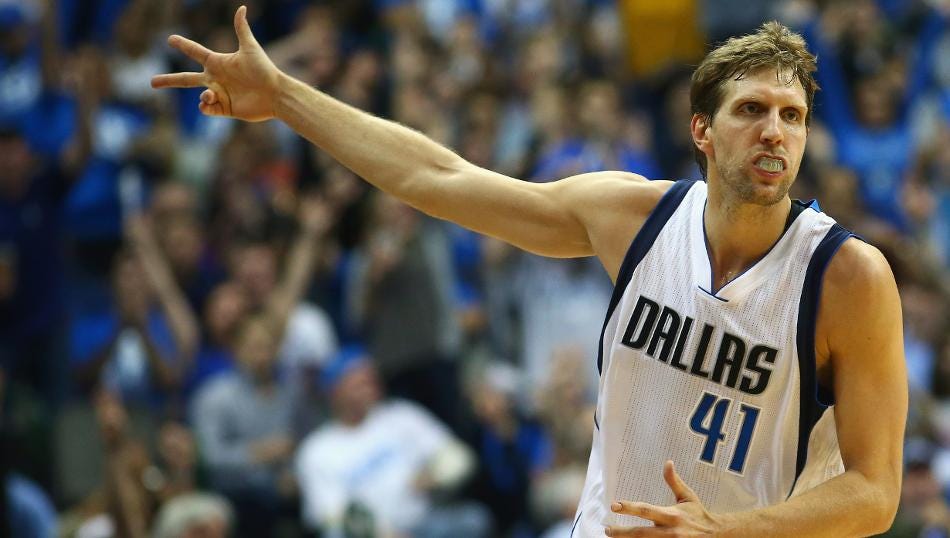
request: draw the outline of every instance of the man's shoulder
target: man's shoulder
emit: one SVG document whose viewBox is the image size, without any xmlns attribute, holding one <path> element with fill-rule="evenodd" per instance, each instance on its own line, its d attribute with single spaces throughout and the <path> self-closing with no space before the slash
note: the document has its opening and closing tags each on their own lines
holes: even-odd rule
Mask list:
<svg viewBox="0 0 950 538">
<path fill-rule="evenodd" d="M 843 347 L 852 347 L 856 338 L 875 337 L 868 334 L 872 326 L 884 331 L 895 323 L 900 324 L 900 303 L 894 276 L 884 255 L 875 247 L 857 238 L 853 237 L 845 240 L 828 264 L 822 283 L 816 342 L 820 357 L 835 357 Z"/>
<path fill-rule="evenodd" d="M 425 407 L 413 401 L 397 398 L 392 398 L 381 403 L 375 411 L 372 418 L 382 427 L 404 433 L 407 437 L 428 438 L 435 436 L 440 438 L 449 432 L 448 428 L 438 417 Z"/>
<path fill-rule="evenodd" d="M 850 237 L 842 243 L 840 247 L 830 260 L 824 277 L 823 296 L 827 298 L 860 302 L 866 294 L 878 292 L 882 287 L 894 284 L 894 277 L 888 262 L 879 249 L 856 237 Z"/>
<path fill-rule="evenodd" d="M 385 422 L 398 421 L 413 420 L 433 422 L 438 422 L 437 418 L 423 406 L 415 402 L 400 398 L 390 398 L 385 401 L 380 403 L 375 412 L 378 418 Z"/>
<path fill-rule="evenodd" d="M 302 457 L 309 455 L 318 454 L 322 451 L 327 450 L 335 450 L 335 440 L 338 434 L 341 430 L 339 425 L 334 421 L 329 421 L 319 426 L 301 439 L 298 450 L 298 454 Z"/>
<path fill-rule="evenodd" d="M 305 323 L 309 324 L 329 322 L 329 316 L 324 309 L 313 303 L 306 301 L 299 301 L 291 313 L 291 320 L 295 320 L 299 323 Z"/>
<path fill-rule="evenodd" d="M 626 172 L 601 172 L 570 177 L 572 183 L 564 194 L 578 219 L 583 223 L 594 251 L 612 279 L 616 279 L 619 269 L 631 243 L 665 194 L 677 183 L 665 180 L 649 180 L 639 175 Z"/>
</svg>

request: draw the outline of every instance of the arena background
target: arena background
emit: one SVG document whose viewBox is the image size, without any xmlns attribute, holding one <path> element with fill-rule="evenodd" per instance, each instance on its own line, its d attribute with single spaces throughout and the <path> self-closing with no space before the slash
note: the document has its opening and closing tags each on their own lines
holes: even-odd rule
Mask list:
<svg viewBox="0 0 950 538">
<path fill-rule="evenodd" d="M 198 90 L 153 91 L 148 80 L 157 73 L 198 68 L 164 44 L 168 33 L 180 33 L 222 52 L 237 47 L 231 23 L 237 3 L 229 0 L 0 0 L 0 392 L 3 401 L 0 476 L 8 501 L 0 504 L 0 536 L 320 536 L 399 536 L 567 537 L 585 471 L 591 436 L 596 341 L 612 286 L 595 259 L 545 260 L 426 217 L 378 193 L 276 122 L 246 124 L 197 114 Z M 697 178 L 689 135 L 688 77 L 709 44 L 776 18 L 804 34 L 819 59 L 820 84 L 805 162 L 792 194 L 799 199 L 818 198 L 823 209 L 886 253 L 902 296 L 911 397 L 901 508 L 891 536 L 947 536 L 950 531 L 950 43 L 950 2 L 938 0 L 627 0 L 248 0 L 250 25 L 279 67 L 344 101 L 418 129 L 480 165 L 529 181 L 548 181 L 586 171 L 623 168 L 654 178 Z M 391 394 L 420 404 L 374 404 L 410 417 L 375 423 L 356 445 L 333 421 L 375 399 L 373 370 Z M 324 473 L 359 446 L 381 451 L 341 479 Z"/>
</svg>

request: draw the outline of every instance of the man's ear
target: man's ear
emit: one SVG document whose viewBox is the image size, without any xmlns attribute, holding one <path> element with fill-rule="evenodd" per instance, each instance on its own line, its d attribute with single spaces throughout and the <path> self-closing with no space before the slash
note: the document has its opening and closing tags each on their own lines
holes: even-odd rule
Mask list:
<svg viewBox="0 0 950 538">
<path fill-rule="evenodd" d="M 710 126 L 709 117 L 698 113 L 692 115 L 691 124 L 691 132 L 694 144 L 697 149 L 708 156 L 712 155 L 713 149 L 711 141 L 708 135 L 708 130 Z"/>
</svg>

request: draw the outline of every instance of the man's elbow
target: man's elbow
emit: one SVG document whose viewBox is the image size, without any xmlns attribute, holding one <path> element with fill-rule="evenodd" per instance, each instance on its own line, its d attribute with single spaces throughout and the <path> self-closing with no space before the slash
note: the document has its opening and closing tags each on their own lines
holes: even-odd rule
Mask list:
<svg viewBox="0 0 950 538">
<path fill-rule="evenodd" d="M 876 535 L 885 533 L 891 528 L 898 510 L 900 495 L 900 482 L 892 484 L 875 485 L 871 484 L 871 493 L 869 501 L 870 508 L 867 512 L 870 517 L 867 523 L 872 526 L 870 534 Z"/>
</svg>

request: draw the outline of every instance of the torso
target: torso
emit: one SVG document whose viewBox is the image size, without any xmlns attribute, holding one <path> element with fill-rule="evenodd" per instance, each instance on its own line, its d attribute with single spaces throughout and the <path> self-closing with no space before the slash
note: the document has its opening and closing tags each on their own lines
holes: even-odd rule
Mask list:
<svg viewBox="0 0 950 538">
<path fill-rule="evenodd" d="M 841 470 L 832 414 L 816 400 L 815 368 L 824 365 L 815 354 L 814 318 L 804 319 L 807 303 L 817 303 L 824 264 L 817 270 L 812 262 L 830 249 L 824 243 L 844 240 L 833 220 L 815 209 L 804 209 L 782 238 L 760 261 L 713 293 L 712 274 L 706 254 L 702 219 L 706 184 L 682 182 L 667 193 L 640 230 L 616 276 L 617 287 L 602 337 L 601 381 L 591 462 L 574 536 L 596 535 L 607 524 L 637 525 L 635 518 L 620 519 L 605 509 L 612 500 L 627 499 L 664 505 L 674 501 L 660 474 L 664 460 L 673 459 L 682 477 L 691 484 L 710 511 L 732 511 L 780 502 L 807 483 L 823 480 Z"/>
</svg>

